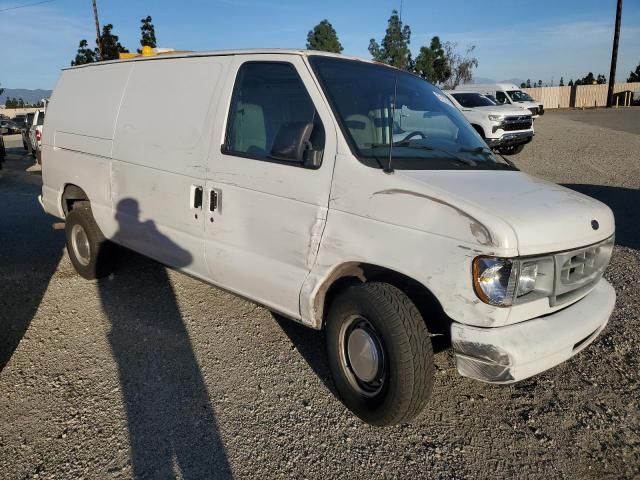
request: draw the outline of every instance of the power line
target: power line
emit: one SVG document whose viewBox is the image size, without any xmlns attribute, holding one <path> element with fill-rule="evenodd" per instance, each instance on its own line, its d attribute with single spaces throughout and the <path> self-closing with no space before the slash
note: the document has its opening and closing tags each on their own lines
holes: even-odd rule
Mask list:
<svg viewBox="0 0 640 480">
<path fill-rule="evenodd" d="M 0 9 L 0 12 L 4 12 L 7 11 L 12 10 L 29 7 L 43 4 L 52 2 L 57 0 L 44 0 L 38 2 L 10 7 L 2 9 Z"/>
</svg>

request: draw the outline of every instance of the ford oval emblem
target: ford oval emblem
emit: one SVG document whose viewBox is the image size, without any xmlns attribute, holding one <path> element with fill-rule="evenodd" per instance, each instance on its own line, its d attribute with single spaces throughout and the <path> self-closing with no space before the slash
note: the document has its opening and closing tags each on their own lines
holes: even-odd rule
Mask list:
<svg viewBox="0 0 640 480">
<path fill-rule="evenodd" d="M 599 222 L 595 219 L 591 221 L 591 225 L 593 230 L 598 230 L 599 228 Z"/>
</svg>

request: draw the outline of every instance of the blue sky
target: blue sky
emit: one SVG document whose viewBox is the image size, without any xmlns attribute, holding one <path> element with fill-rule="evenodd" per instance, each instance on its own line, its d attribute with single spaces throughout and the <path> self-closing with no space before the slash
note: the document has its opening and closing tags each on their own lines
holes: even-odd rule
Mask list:
<svg viewBox="0 0 640 480">
<path fill-rule="evenodd" d="M 516 78 L 557 82 L 562 75 L 564 80 L 584 76 L 589 71 L 608 75 L 615 11 L 615 0 L 538 0 L 534 2 L 453 0 L 403 0 L 403 20 L 412 27 L 411 49 L 415 52 L 435 34 L 443 39 L 458 42 L 461 48 L 475 43 L 479 66 L 475 76 L 498 80 Z M 326 17 L 334 25 L 347 54 L 370 58 L 367 49 L 370 38 L 381 39 L 391 10 L 399 7 L 400 1 L 374 0 L 283 0 L 275 1 L 263 0 L 97 0 L 101 23 L 112 23 L 123 44 L 132 51 L 139 47 L 139 20 L 147 15 L 153 16 L 159 46 L 193 50 L 265 47 L 304 47 L 308 30 Z M 67 66 L 75 54 L 79 40 L 85 37 L 92 45 L 95 33 L 90 0 L 55 0 L 44 4 L 7 11 L 1 9 L 35 2 L 39 0 L 0 0 L 0 38 L 2 49 L 0 64 L 0 83 L 7 88 L 53 88 L 61 67 Z M 621 40 L 618 62 L 618 80 L 624 80 L 640 60 L 640 0 L 624 0 Z"/>
</svg>

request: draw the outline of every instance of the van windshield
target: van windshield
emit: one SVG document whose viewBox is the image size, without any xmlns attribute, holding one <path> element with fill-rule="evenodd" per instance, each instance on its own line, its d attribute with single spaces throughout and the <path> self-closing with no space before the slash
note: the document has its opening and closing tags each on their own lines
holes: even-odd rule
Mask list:
<svg viewBox="0 0 640 480">
<path fill-rule="evenodd" d="M 385 168 L 391 155 L 393 169 L 513 169 L 508 163 L 495 155 L 452 103 L 441 91 L 416 75 L 389 67 L 360 61 L 321 56 L 310 56 L 310 62 L 330 102 L 335 115 L 354 154 L 362 162 L 370 167 Z"/>
<path fill-rule="evenodd" d="M 520 90 L 513 90 L 511 91 L 507 91 L 507 92 L 512 100 L 517 102 L 528 101 L 533 101 L 532 97 L 526 93 Z"/>
</svg>

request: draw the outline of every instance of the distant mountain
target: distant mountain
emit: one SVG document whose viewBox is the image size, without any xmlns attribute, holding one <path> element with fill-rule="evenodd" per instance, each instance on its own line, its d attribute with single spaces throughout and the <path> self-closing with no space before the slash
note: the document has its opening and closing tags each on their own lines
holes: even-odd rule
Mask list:
<svg viewBox="0 0 640 480">
<path fill-rule="evenodd" d="M 21 98 L 27 103 L 36 103 L 44 98 L 50 98 L 52 91 L 50 90 L 34 89 L 36 90 L 22 89 L 15 89 L 5 88 L 5 89 L 2 95 L 0 95 L 0 104 L 4 105 L 7 98 L 14 98 L 18 99 Z"/>
</svg>

